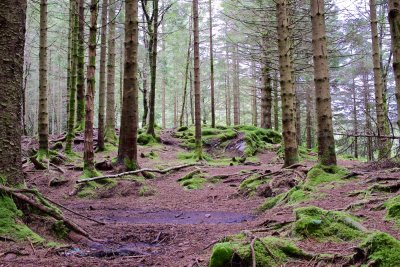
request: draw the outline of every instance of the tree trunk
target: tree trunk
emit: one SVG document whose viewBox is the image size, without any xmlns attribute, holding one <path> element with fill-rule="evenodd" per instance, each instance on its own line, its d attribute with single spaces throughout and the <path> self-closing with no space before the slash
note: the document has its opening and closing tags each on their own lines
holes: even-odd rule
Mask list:
<svg viewBox="0 0 400 267">
<path fill-rule="evenodd" d="M 279 131 L 279 97 L 278 78 L 276 70 L 275 73 L 273 81 L 273 94 L 274 94 L 273 98 L 274 106 L 273 104 L 274 118 L 274 129 L 275 131 Z"/>
<path fill-rule="evenodd" d="M 251 66 L 252 74 L 253 86 L 251 95 L 252 103 L 251 105 L 252 109 L 252 124 L 257 127 L 258 125 L 258 114 L 257 95 L 258 90 L 257 73 L 256 66 L 254 61 L 252 61 Z"/>
<path fill-rule="evenodd" d="M 299 88 L 298 83 L 295 89 L 295 98 L 296 116 L 296 132 L 297 142 L 298 146 L 301 146 L 302 142 L 301 133 L 301 106 Z"/>
<path fill-rule="evenodd" d="M 116 51 L 116 38 L 115 34 L 116 22 L 115 6 L 115 2 L 110 4 L 109 9 L 109 20 L 108 53 L 107 76 L 107 93 L 106 116 L 106 122 L 105 141 L 109 142 L 116 143 L 117 137 L 115 131 L 115 73 Z"/>
<path fill-rule="evenodd" d="M 124 78 L 123 105 L 121 115 L 121 125 L 118 154 L 118 162 L 120 165 L 124 164 L 125 168 L 132 170 L 138 168 L 137 155 L 137 149 L 138 101 L 138 78 L 137 80 L 138 64 L 137 60 L 138 52 L 138 0 L 125 0 L 125 49 Z"/>
<path fill-rule="evenodd" d="M 149 124 L 147 130 L 147 134 L 150 134 L 155 137 L 155 91 L 156 87 L 157 67 L 157 57 L 158 35 L 158 23 L 159 23 L 158 19 L 159 1 L 157 0 L 153 0 L 153 8 L 152 23 L 153 23 L 151 39 L 152 39 L 151 46 L 150 70 L 151 78 L 150 90 L 149 109 Z"/>
<path fill-rule="evenodd" d="M 38 122 L 39 144 L 39 154 L 42 153 L 47 156 L 48 152 L 48 146 L 49 124 L 48 101 L 47 74 L 47 0 L 40 0 L 40 40 L 39 63 L 39 113 Z"/>
<path fill-rule="evenodd" d="M 400 0 L 389 0 L 389 11 L 388 18 L 390 26 L 391 38 L 391 47 L 393 55 L 393 70 L 396 84 L 396 88 L 395 92 L 397 104 L 398 125 L 400 128 Z"/>
<path fill-rule="evenodd" d="M 89 176 L 93 176 L 95 168 L 94 165 L 94 158 L 93 135 L 94 105 L 95 83 L 96 60 L 97 26 L 98 0 L 91 0 L 90 11 L 90 20 L 89 43 L 89 50 L 88 54 L 89 62 L 87 70 L 87 83 L 85 112 L 85 121 L 84 144 L 84 170 L 88 171 Z"/>
<path fill-rule="evenodd" d="M 235 47 L 233 55 L 234 55 L 233 64 L 234 71 L 233 74 L 234 75 L 233 80 L 233 105 L 234 121 L 234 125 L 239 125 L 240 123 L 240 103 L 239 74 L 238 50 L 238 46 L 236 43 Z"/>
<path fill-rule="evenodd" d="M 271 114 L 272 104 L 272 91 L 271 80 L 270 71 L 268 66 L 266 62 L 263 63 L 262 72 L 262 81 L 263 83 L 262 88 L 261 107 L 262 111 L 261 122 L 261 127 L 267 129 L 273 128 L 272 127 L 272 118 Z"/>
<path fill-rule="evenodd" d="M 189 22 L 189 37 L 187 53 L 187 58 L 185 72 L 184 84 L 182 100 L 182 104 L 181 113 L 179 121 L 179 126 L 182 127 L 183 125 L 183 121 L 185 110 L 186 103 L 187 97 L 187 90 L 189 71 L 190 59 L 190 55 L 192 43 L 192 24 L 193 23 Z"/>
<path fill-rule="evenodd" d="M 313 46 L 314 74 L 316 101 L 316 109 L 318 129 L 318 154 L 320 163 L 324 165 L 336 165 L 336 159 L 335 144 L 333 134 L 331 99 L 329 87 L 329 78 L 328 59 L 325 29 L 325 17 L 324 0 L 311 0 L 311 18 L 312 24 Z"/>
<path fill-rule="evenodd" d="M 142 72 L 142 81 L 143 85 L 142 92 L 143 97 L 142 100 L 143 108 L 142 123 L 142 127 L 148 126 L 147 125 L 149 114 L 148 93 L 148 70 L 149 60 L 151 60 L 152 56 L 150 45 L 147 36 L 146 30 L 143 26 L 143 41 L 145 49 L 149 52 L 148 58 L 143 59 Z M 142 19 L 144 20 L 145 19 L 144 14 L 143 13 Z"/>
<path fill-rule="evenodd" d="M 366 123 L 365 126 L 365 132 L 364 130 L 365 135 L 369 135 L 374 133 L 372 132 L 371 117 L 371 110 L 369 100 L 370 97 L 369 88 L 368 73 L 366 68 L 364 66 L 363 70 L 363 74 L 362 78 L 364 95 L 365 116 Z M 371 137 L 367 137 L 366 154 L 368 161 L 372 161 L 373 160 L 372 139 Z"/>
<path fill-rule="evenodd" d="M 84 45 L 85 39 L 84 35 L 85 33 L 84 26 L 85 28 L 85 15 L 84 10 L 85 0 L 79 0 L 79 15 L 78 38 L 78 56 L 77 61 L 78 59 L 77 66 L 77 119 L 76 123 L 78 132 L 84 130 L 85 104 L 85 85 L 84 87 L 85 81 L 84 71 L 85 59 L 85 49 Z"/>
<path fill-rule="evenodd" d="M 211 90 L 211 127 L 215 129 L 215 106 L 214 77 L 214 64 L 213 45 L 213 30 L 212 11 L 212 0 L 209 0 L 209 9 L 210 29 L 210 70 Z"/>
<path fill-rule="evenodd" d="M 69 102 L 68 123 L 68 127 L 65 152 L 70 154 L 72 151 L 72 143 L 75 136 L 74 126 L 75 120 L 75 103 L 77 87 L 77 66 L 78 56 L 77 52 L 78 44 L 78 28 L 79 24 L 78 13 L 78 0 L 71 0 L 71 6 L 72 24 L 72 28 L 71 33 L 72 31 L 71 43 L 72 49 L 71 56 L 71 78 L 69 92 Z"/>
<path fill-rule="evenodd" d="M 0 64 L 0 93 L 1 112 L 0 121 L 0 176 L 10 185 L 17 185 L 23 183 L 23 177 L 21 157 L 21 136 L 22 132 L 21 125 L 21 111 L 23 78 L 24 55 L 26 10 L 27 6 L 26 0 L 2 0 L 0 3 L 0 17 L 2 28 L 0 35 L 0 57 L 2 60 Z"/>
<path fill-rule="evenodd" d="M 225 94 L 226 104 L 226 125 L 229 126 L 231 125 L 231 99 L 230 80 L 230 70 L 231 66 L 230 65 L 230 61 L 229 56 L 230 58 L 229 51 L 229 47 L 227 42 L 226 44 L 226 90 Z"/>
<path fill-rule="evenodd" d="M 356 100 L 357 98 L 357 94 L 355 82 L 355 78 L 353 77 L 352 85 L 351 89 L 352 89 L 353 110 L 353 129 L 354 135 L 357 136 L 358 134 L 358 123 L 357 116 L 358 118 L 357 104 Z M 354 157 L 357 158 L 358 158 L 358 138 L 356 137 L 354 139 L 353 145 L 354 147 Z"/>
<path fill-rule="evenodd" d="M 190 90 L 190 108 L 191 120 L 191 124 L 194 125 L 195 123 L 194 112 L 193 95 L 194 95 L 193 88 L 194 87 L 193 84 L 192 71 L 190 71 L 189 74 Z"/>
<path fill-rule="evenodd" d="M 287 0 L 276 0 L 277 14 L 277 20 L 278 42 L 280 73 L 281 94 L 282 110 L 282 118 L 283 134 L 285 154 L 284 159 L 284 166 L 289 166 L 298 162 L 298 149 L 296 137 L 295 116 L 295 109 L 294 96 L 295 98 L 292 79 L 292 72 L 290 48 L 290 41 L 287 12 Z"/>
<path fill-rule="evenodd" d="M 384 101 L 383 90 L 383 78 L 380 60 L 380 52 L 378 36 L 377 20 L 376 7 L 376 0 L 370 0 L 370 9 L 371 31 L 372 43 L 373 65 L 374 75 L 375 97 L 375 102 L 377 121 L 377 127 L 378 135 L 390 135 L 390 131 L 386 115 L 386 105 Z M 390 157 L 391 148 L 391 144 L 390 140 L 380 138 L 378 143 L 379 149 L 379 159 L 386 159 Z"/>
<path fill-rule="evenodd" d="M 199 19 L 198 0 L 193 0 L 193 16 L 194 38 L 194 84 L 195 106 L 195 135 L 196 151 L 198 159 L 202 159 L 202 146 L 201 125 L 201 104 L 200 106 L 201 99 L 200 76 L 200 66 L 199 35 Z"/>
<path fill-rule="evenodd" d="M 167 81 L 166 76 L 167 76 L 166 72 L 166 68 L 167 66 L 165 56 L 164 59 L 162 62 L 162 128 L 165 129 L 166 129 L 166 87 Z M 165 53 L 166 49 L 165 33 L 164 20 L 162 20 L 161 25 L 161 30 L 164 38 L 162 40 L 162 52 Z"/>
<path fill-rule="evenodd" d="M 101 21 L 101 34 L 100 57 L 100 69 L 99 78 L 100 82 L 99 87 L 99 99 L 98 122 L 98 143 L 97 147 L 98 151 L 104 151 L 105 147 L 104 139 L 105 123 L 105 104 L 106 98 L 105 100 L 106 94 L 106 65 L 107 43 L 107 18 L 108 0 L 103 0 L 102 4 Z"/>
<path fill-rule="evenodd" d="M 312 90 L 308 90 L 307 94 L 306 107 L 306 145 L 308 149 L 312 149 L 313 145 L 313 133 L 312 128 L 313 130 L 312 115 L 313 114 L 312 95 L 313 95 Z"/>
</svg>

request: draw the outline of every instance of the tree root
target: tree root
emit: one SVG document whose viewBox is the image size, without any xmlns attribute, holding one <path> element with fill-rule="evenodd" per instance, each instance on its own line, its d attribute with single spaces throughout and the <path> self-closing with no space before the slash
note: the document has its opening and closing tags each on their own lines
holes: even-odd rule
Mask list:
<svg viewBox="0 0 400 267">
<path fill-rule="evenodd" d="M 91 178 L 77 180 L 76 183 L 85 183 L 90 181 L 94 181 L 106 179 L 114 179 L 122 177 L 127 175 L 131 175 L 146 172 L 152 172 L 161 174 L 165 174 L 171 171 L 174 171 L 194 166 L 198 166 L 202 164 L 194 163 L 192 164 L 182 165 L 168 168 L 163 170 L 146 168 L 140 169 L 138 170 L 125 172 L 113 175 L 109 175 Z"/>
<path fill-rule="evenodd" d="M 42 195 L 36 190 L 26 188 L 20 189 L 11 188 L 6 186 L 0 185 L 0 190 L 11 195 L 15 198 L 25 203 L 54 218 L 55 219 L 63 222 L 67 228 L 91 240 L 94 240 L 86 231 L 69 219 L 64 217 L 59 211 L 49 204 L 49 202 L 56 203 L 46 198 Z M 27 196 L 26 194 L 30 194 L 36 197 L 37 201 Z M 56 205 L 61 206 L 60 203 Z"/>
</svg>

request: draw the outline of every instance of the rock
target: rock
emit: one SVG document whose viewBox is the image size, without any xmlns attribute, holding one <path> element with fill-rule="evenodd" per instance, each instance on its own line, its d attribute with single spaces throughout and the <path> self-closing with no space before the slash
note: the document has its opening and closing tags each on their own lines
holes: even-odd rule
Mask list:
<svg viewBox="0 0 400 267">
<path fill-rule="evenodd" d="M 257 195 L 263 197 L 267 198 L 272 196 L 273 194 L 273 192 L 271 186 L 268 184 L 264 184 L 260 186 L 257 189 Z"/>
<path fill-rule="evenodd" d="M 207 218 L 210 218 L 211 216 L 211 214 L 205 214 L 206 219 Z"/>
</svg>

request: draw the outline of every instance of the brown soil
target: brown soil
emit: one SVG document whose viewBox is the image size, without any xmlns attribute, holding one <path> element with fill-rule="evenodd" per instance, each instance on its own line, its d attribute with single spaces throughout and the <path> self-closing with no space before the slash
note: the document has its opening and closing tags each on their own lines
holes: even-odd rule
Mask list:
<svg viewBox="0 0 400 267">
<path fill-rule="evenodd" d="M 138 196 L 139 184 L 129 180 L 119 180 L 118 185 L 107 192 L 100 193 L 94 198 L 79 198 L 75 195 L 71 195 L 75 187 L 75 182 L 82 173 L 64 165 L 59 166 L 66 172 L 62 174 L 53 168 L 49 171 L 35 171 L 30 163 L 25 164 L 26 179 L 28 186 L 36 186 L 45 196 L 82 214 L 105 223 L 101 225 L 88 221 L 66 211 L 64 213 L 89 232 L 96 242 L 59 240 L 55 241 L 65 244 L 65 248 L 56 249 L 33 245 L 28 242 L 20 243 L 0 239 L 0 266 L 207 266 L 213 243 L 227 235 L 234 234 L 247 229 L 255 229 L 267 221 L 287 222 L 293 220 L 293 207 L 313 205 L 326 209 L 343 209 L 360 200 L 361 196 L 348 195 L 353 191 L 366 189 L 374 183 L 366 183 L 371 178 L 384 175 L 398 180 L 399 172 L 382 172 L 366 164 L 361 164 L 356 161 L 340 161 L 340 165 L 363 173 L 355 179 L 327 186 L 321 191 L 326 197 L 291 206 L 280 206 L 261 214 L 256 214 L 256 208 L 266 199 L 258 196 L 246 197 L 238 193 L 239 179 L 225 179 L 217 183 L 206 183 L 201 190 L 186 190 L 176 181 L 197 167 L 191 167 L 166 175 L 157 175 L 156 179 L 146 180 L 146 185 L 155 189 L 154 195 L 146 196 Z M 173 137 L 172 131 L 164 131 L 162 135 L 163 144 L 152 147 L 141 147 L 139 153 L 147 154 L 152 150 L 159 156 L 155 159 L 140 158 L 140 167 L 168 167 L 182 164 L 176 157 L 177 153 L 185 151 L 179 145 L 179 140 Z M 234 174 L 244 170 L 256 172 L 278 171 L 282 166 L 275 152 L 266 151 L 258 155 L 260 165 L 211 166 L 207 165 L 198 167 L 210 176 Z M 380 229 L 400 239 L 400 232 L 393 223 L 384 220 L 384 211 L 371 209 L 382 203 L 382 202 L 367 204 L 349 212 L 364 217 L 363 225 L 370 229 Z M 320 243 L 309 238 L 297 244 L 309 252 L 334 253 L 340 255 L 350 255 L 355 244 L 347 243 Z M 27 223 L 31 228 L 50 240 L 54 240 L 54 236 L 47 230 L 46 224 L 34 220 Z M 69 182 L 56 187 L 49 187 L 49 181 L 57 176 L 62 176 Z M 95 155 L 97 162 L 117 156 L 115 152 L 107 152 Z M 287 266 L 317 266 L 317 262 L 298 262 L 288 262 Z M 26 138 L 23 143 L 24 152 L 34 147 L 38 143 Z M 370 197 L 389 198 L 396 193 L 375 193 Z M 303 164 L 310 168 L 315 162 L 308 161 Z M 78 141 L 75 151 L 80 151 L 81 145 Z M 338 262 L 334 265 L 341 266 L 343 262 Z M 79 161 L 73 165 L 83 165 Z"/>
</svg>

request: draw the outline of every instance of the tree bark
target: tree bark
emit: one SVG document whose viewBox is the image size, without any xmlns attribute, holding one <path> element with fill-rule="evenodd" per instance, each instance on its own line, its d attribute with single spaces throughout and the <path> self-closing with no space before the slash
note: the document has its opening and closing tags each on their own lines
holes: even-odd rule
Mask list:
<svg viewBox="0 0 400 267">
<path fill-rule="evenodd" d="M 166 70 L 167 64 L 165 56 L 164 59 L 162 62 L 162 128 L 165 129 L 166 129 L 166 93 L 167 77 Z M 164 19 L 161 23 L 161 30 L 164 38 L 162 40 L 162 53 L 165 53 L 166 49 L 165 32 L 165 30 Z"/>
<path fill-rule="evenodd" d="M 313 109 L 312 100 L 313 102 L 312 95 L 313 95 L 312 90 L 307 91 L 306 110 L 306 145 L 308 149 L 312 149 L 313 145 L 313 126 L 312 119 Z"/>
<path fill-rule="evenodd" d="M 0 176 L 10 185 L 23 184 L 23 177 L 21 157 L 21 136 L 22 132 L 21 125 L 21 112 L 23 77 L 25 30 L 26 11 L 27 5 L 26 0 L 2 0 L 0 3 L 0 23 L 2 26 L 0 33 L 0 63 L 0 101 L 1 105 L 0 128 Z"/>
<path fill-rule="evenodd" d="M 211 91 L 211 127 L 215 129 L 215 100 L 214 75 L 214 63 L 213 44 L 213 30 L 212 11 L 212 0 L 209 0 L 209 9 L 210 29 L 210 71 Z"/>
<path fill-rule="evenodd" d="M 85 0 L 79 0 L 79 11 L 78 18 L 79 16 L 78 35 L 78 41 L 77 76 L 77 119 L 76 123 L 78 132 L 84 130 L 85 108 L 85 78 L 84 74 L 85 56 L 85 46 L 84 48 L 85 37 L 84 36 L 85 32 L 84 28 L 85 24 L 85 17 L 84 10 Z"/>
<path fill-rule="evenodd" d="M 47 0 L 40 0 L 40 36 L 39 67 L 39 111 L 38 122 L 39 144 L 39 153 L 44 153 L 46 156 L 48 153 L 48 147 L 49 125 L 48 97 L 47 78 L 47 13 Z"/>
<path fill-rule="evenodd" d="M 201 104 L 200 106 L 201 99 L 200 76 L 200 68 L 199 37 L 199 19 L 198 0 L 193 0 L 193 17 L 194 39 L 194 84 L 195 106 L 195 135 L 196 151 L 198 159 L 202 159 L 202 149 L 201 116 Z"/>
<path fill-rule="evenodd" d="M 325 29 L 325 17 L 324 0 L 311 0 L 311 19 L 312 23 L 313 47 L 314 73 L 317 118 L 318 132 L 318 154 L 320 163 L 324 165 L 336 165 L 336 159 L 335 144 L 333 134 L 331 99 L 329 87 L 329 78 L 328 59 Z"/>
<path fill-rule="evenodd" d="M 69 103 L 68 122 L 68 126 L 66 142 L 65 153 L 72 153 L 72 143 L 75 136 L 74 126 L 75 124 L 75 113 L 76 109 L 75 109 L 77 85 L 77 70 L 78 52 L 77 54 L 78 46 L 78 26 L 79 22 L 78 17 L 78 0 L 71 0 L 71 12 L 72 18 L 71 43 L 72 49 L 71 54 L 71 76 L 69 92 Z"/>
<path fill-rule="evenodd" d="M 126 169 L 133 170 L 138 167 L 137 156 L 137 148 L 138 100 L 138 78 L 137 80 L 138 64 L 137 60 L 138 52 L 138 0 L 126 0 L 125 5 L 125 47 L 124 80 L 123 103 L 121 115 L 121 127 L 118 154 L 118 162 L 121 166 L 123 163 Z"/>
<path fill-rule="evenodd" d="M 297 142 L 298 146 L 301 146 L 302 142 L 301 133 L 301 105 L 300 98 L 299 87 L 297 83 L 295 90 L 295 98 L 296 116 L 296 132 Z"/>
<path fill-rule="evenodd" d="M 396 88 L 395 92 L 397 104 L 398 125 L 400 128 L 400 0 L 389 0 L 389 11 L 388 18 L 390 27 L 391 37 L 391 47 L 393 55 L 393 70 L 396 84 Z"/>
<path fill-rule="evenodd" d="M 252 61 L 251 64 L 252 75 L 253 83 L 253 87 L 251 93 L 251 99 L 252 105 L 251 103 L 252 111 L 252 124 L 257 127 L 258 125 L 258 113 L 257 96 L 258 90 L 257 73 L 255 61 Z"/>
<path fill-rule="evenodd" d="M 274 105 L 273 103 L 274 121 L 274 129 L 275 131 L 279 131 L 279 97 L 278 78 L 276 70 L 275 73 L 273 81 L 273 99 Z"/>
<path fill-rule="evenodd" d="M 105 115 L 106 81 L 106 65 L 107 43 L 107 18 L 108 0 L 103 0 L 102 4 L 101 21 L 101 34 L 100 57 L 100 69 L 99 78 L 100 82 L 99 87 L 99 99 L 98 122 L 98 143 L 97 147 L 98 151 L 104 151 L 105 147 L 104 135 L 105 129 Z"/>
<path fill-rule="evenodd" d="M 108 53 L 107 76 L 107 93 L 106 116 L 106 122 L 105 141 L 108 142 L 116 143 L 117 137 L 115 131 L 115 73 L 116 51 L 116 38 L 115 33 L 116 25 L 115 3 L 110 3 L 109 10 L 109 14 Z"/>
<path fill-rule="evenodd" d="M 239 72 L 238 51 L 238 45 L 236 44 L 234 48 L 234 50 L 233 57 L 234 55 L 233 64 L 233 70 L 234 68 L 233 75 L 233 105 L 234 125 L 239 125 L 240 123 L 240 97 Z"/>
<path fill-rule="evenodd" d="M 89 49 L 88 54 L 89 62 L 87 70 L 87 87 L 85 99 L 86 100 L 85 111 L 85 121 L 84 144 L 84 170 L 87 170 L 91 175 L 95 171 L 94 160 L 93 133 L 94 107 L 95 81 L 96 63 L 97 26 L 98 0 L 91 0 L 90 9 L 90 19 L 89 42 Z"/>
<path fill-rule="evenodd" d="M 230 60 L 229 47 L 227 42 L 226 45 L 226 89 L 225 93 L 226 109 L 226 125 L 229 126 L 231 125 L 231 99 L 230 80 L 230 68 L 231 68 L 230 64 Z"/>
<path fill-rule="evenodd" d="M 381 57 L 380 52 L 377 23 L 376 0 L 369 0 L 370 8 L 371 31 L 372 43 L 373 65 L 374 76 L 375 96 L 375 102 L 377 121 L 377 127 L 378 135 L 390 135 L 390 131 L 386 115 L 387 111 L 386 110 L 387 108 L 384 100 L 383 91 L 383 78 L 380 60 Z M 379 159 L 386 159 L 390 157 L 391 153 L 391 141 L 380 137 L 378 147 L 379 145 Z"/>
<path fill-rule="evenodd" d="M 278 47 L 279 53 L 280 77 L 281 91 L 282 113 L 282 121 L 283 131 L 284 147 L 285 151 L 284 156 L 284 166 L 290 166 L 298 162 L 298 149 L 296 137 L 294 96 L 295 97 L 292 79 L 292 70 L 290 48 L 290 41 L 287 11 L 287 0 L 276 0 L 277 15 Z"/>
<path fill-rule="evenodd" d="M 356 103 L 357 97 L 357 92 L 355 82 L 355 78 L 353 77 L 351 89 L 352 93 L 353 109 L 353 129 L 354 135 L 357 136 L 358 134 L 358 123 L 357 116 L 358 118 L 357 101 Z M 358 138 L 356 137 L 354 139 L 353 145 L 354 147 L 354 157 L 357 158 L 358 158 Z"/>
<path fill-rule="evenodd" d="M 190 59 L 190 55 L 192 43 L 192 24 L 193 23 L 189 22 L 189 37 L 187 53 L 187 58 L 185 72 L 184 84 L 182 100 L 182 104 L 181 113 L 179 121 L 179 126 L 182 127 L 183 125 L 183 121 L 185 110 L 186 103 L 187 97 L 187 90 L 189 71 Z"/>
</svg>

